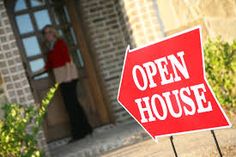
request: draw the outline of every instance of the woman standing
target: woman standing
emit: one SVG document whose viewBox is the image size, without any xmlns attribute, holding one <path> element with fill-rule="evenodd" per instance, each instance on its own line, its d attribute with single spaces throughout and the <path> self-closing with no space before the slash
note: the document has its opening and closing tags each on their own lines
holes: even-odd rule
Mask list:
<svg viewBox="0 0 236 157">
<path fill-rule="evenodd" d="M 92 129 L 87 119 L 84 111 L 79 102 L 77 98 L 77 92 L 76 87 L 78 79 L 78 72 L 75 65 L 72 60 L 69 54 L 67 45 L 63 39 L 59 38 L 55 29 L 52 25 L 47 25 L 43 28 L 42 33 L 46 42 L 47 46 L 49 49 L 46 65 L 44 71 L 52 70 L 54 74 L 56 82 L 60 84 L 59 86 L 70 120 L 71 125 L 72 141 L 80 139 L 84 137 L 88 134 L 92 134 Z"/>
</svg>

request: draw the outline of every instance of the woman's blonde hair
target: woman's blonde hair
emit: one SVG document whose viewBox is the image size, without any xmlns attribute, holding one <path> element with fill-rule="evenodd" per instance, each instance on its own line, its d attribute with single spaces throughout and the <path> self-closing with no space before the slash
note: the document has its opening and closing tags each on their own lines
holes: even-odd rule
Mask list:
<svg viewBox="0 0 236 157">
<path fill-rule="evenodd" d="M 48 29 L 53 32 L 53 33 L 55 36 L 55 38 L 59 38 L 59 35 L 57 31 L 53 25 L 48 25 L 44 26 L 42 30 L 42 34 L 45 35 L 46 28 L 47 29 Z"/>
<path fill-rule="evenodd" d="M 47 25 L 43 27 L 42 32 L 43 37 L 45 34 L 46 32 L 45 33 L 46 29 L 50 29 L 48 30 L 51 31 L 56 39 L 59 39 L 60 37 L 57 31 L 53 25 Z M 49 46 L 49 42 L 44 38 L 46 37 L 44 37 L 43 44 L 44 45 L 48 48 Z"/>
</svg>

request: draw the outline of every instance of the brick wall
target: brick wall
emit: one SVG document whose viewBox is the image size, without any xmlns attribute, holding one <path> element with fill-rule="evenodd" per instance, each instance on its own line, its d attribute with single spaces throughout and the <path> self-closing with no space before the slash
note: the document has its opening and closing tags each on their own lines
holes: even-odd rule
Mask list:
<svg viewBox="0 0 236 157">
<path fill-rule="evenodd" d="M 162 26 L 162 22 L 159 16 L 159 12 L 158 7 L 156 1 L 150 0 L 120 0 L 120 4 L 122 9 L 123 15 L 124 15 L 126 20 L 125 21 L 127 30 L 129 35 L 131 39 L 131 48 L 139 47 L 150 43 L 156 41 L 161 38 L 166 34 L 163 33 Z"/>
<path fill-rule="evenodd" d="M 236 1 L 234 0 L 193 0 L 195 1 L 187 0 L 166 0 L 164 1 L 157 1 L 160 13 L 160 17 L 162 20 L 165 31 L 168 32 L 175 30 L 174 32 L 183 30 L 184 29 L 192 27 L 196 25 L 201 25 L 206 30 L 204 30 L 207 34 L 208 37 L 214 38 L 218 36 L 221 36 L 223 40 L 228 41 L 233 41 L 236 37 L 236 30 L 234 26 L 236 25 Z"/>
<path fill-rule="evenodd" d="M 7 102 L 3 87 L 4 85 L 1 75 L 0 76 L 0 108 L 3 107 L 3 103 L 4 104 Z M 4 114 L 4 112 L 0 109 L 0 118 L 3 118 Z"/>
<path fill-rule="evenodd" d="M 156 13 L 155 7 L 152 0 L 147 1 L 141 0 L 89 0 L 91 1 L 81 0 L 79 4 L 80 15 L 84 25 L 91 50 L 92 55 L 97 66 L 97 70 L 102 79 L 102 83 L 105 89 L 105 93 L 108 98 L 108 102 L 111 107 L 115 117 L 116 122 L 119 123 L 130 122 L 131 119 L 127 112 L 119 105 L 116 99 L 123 62 L 123 59 L 127 45 L 130 44 L 132 48 L 146 44 L 163 36 L 161 29 Z"/>
<path fill-rule="evenodd" d="M 0 2 L 0 71 L 5 84 L 5 89 L 6 95 L 10 103 L 11 102 L 15 102 L 28 105 L 33 103 L 34 102 L 30 88 L 21 59 L 20 54 L 20 53 L 16 44 L 15 36 L 14 36 L 8 17 L 2 0 Z"/>
<path fill-rule="evenodd" d="M 28 80 L 26 76 L 25 70 L 23 66 L 22 61 L 20 54 L 20 52 L 17 46 L 15 37 L 11 26 L 10 23 L 3 0 L 0 0 L 0 74 L 2 78 L 3 82 L 2 87 L 3 85 L 4 94 L 6 97 L 8 102 L 13 103 L 18 103 L 24 105 L 30 105 L 34 103 L 34 101 Z M 39 146 L 46 151 L 46 154 L 49 155 L 48 153 L 44 135 L 42 129 L 39 135 Z"/>
<path fill-rule="evenodd" d="M 113 112 L 114 118 L 115 116 L 116 123 L 130 122 L 131 118 L 125 110 L 118 103 L 116 99 L 119 84 L 119 80 L 123 62 L 123 59 L 128 42 L 129 44 L 129 39 L 127 35 L 124 30 L 124 21 L 120 6 L 118 1 L 110 0 L 89 0 L 91 1 L 84 0 L 80 0 L 79 7 L 81 19 L 82 19 L 88 40 L 92 55 L 97 66 L 97 70 L 100 76 L 105 90 L 104 94 L 106 95 L 109 104 Z"/>
</svg>

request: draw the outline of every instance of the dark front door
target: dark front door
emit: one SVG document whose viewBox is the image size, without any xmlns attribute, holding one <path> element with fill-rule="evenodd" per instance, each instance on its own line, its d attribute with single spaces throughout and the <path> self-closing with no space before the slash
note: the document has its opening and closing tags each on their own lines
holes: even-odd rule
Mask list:
<svg viewBox="0 0 236 157">
<path fill-rule="evenodd" d="M 90 82 L 93 78 L 89 78 L 88 74 L 90 69 L 87 68 L 86 63 L 89 58 L 83 58 L 81 54 L 80 45 L 77 39 L 84 40 L 82 36 L 78 38 L 78 34 L 75 34 L 73 25 L 66 6 L 63 0 L 19 0 L 10 2 L 6 0 L 6 4 L 12 6 L 9 13 L 16 36 L 18 40 L 18 44 L 22 53 L 23 60 L 30 83 L 34 97 L 38 104 L 47 91 L 54 84 L 54 77 L 50 72 L 41 75 L 34 78 L 30 77 L 38 70 L 44 67 L 47 54 L 47 52 L 44 48 L 41 34 L 41 30 L 45 25 L 50 24 L 54 26 L 58 31 L 59 35 L 66 41 L 69 46 L 70 52 L 78 68 L 80 76 L 78 87 L 78 98 L 87 113 L 90 123 L 95 127 L 108 123 L 110 119 L 103 116 L 108 114 L 105 105 L 100 102 L 95 102 L 96 95 L 91 90 Z M 49 106 L 44 125 L 44 128 L 47 141 L 51 141 L 65 137 L 70 135 L 70 128 L 68 116 L 61 96 L 60 91 L 58 91 L 51 105 Z"/>
</svg>

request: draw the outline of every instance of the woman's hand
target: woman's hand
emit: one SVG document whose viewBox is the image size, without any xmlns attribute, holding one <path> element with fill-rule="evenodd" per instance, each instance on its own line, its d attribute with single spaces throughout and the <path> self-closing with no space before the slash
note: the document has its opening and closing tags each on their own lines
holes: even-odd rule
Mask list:
<svg viewBox="0 0 236 157">
<path fill-rule="evenodd" d="M 45 68 L 41 68 L 43 69 L 39 69 L 38 71 L 35 71 L 31 77 L 33 78 L 42 74 L 46 72 Z"/>
</svg>

